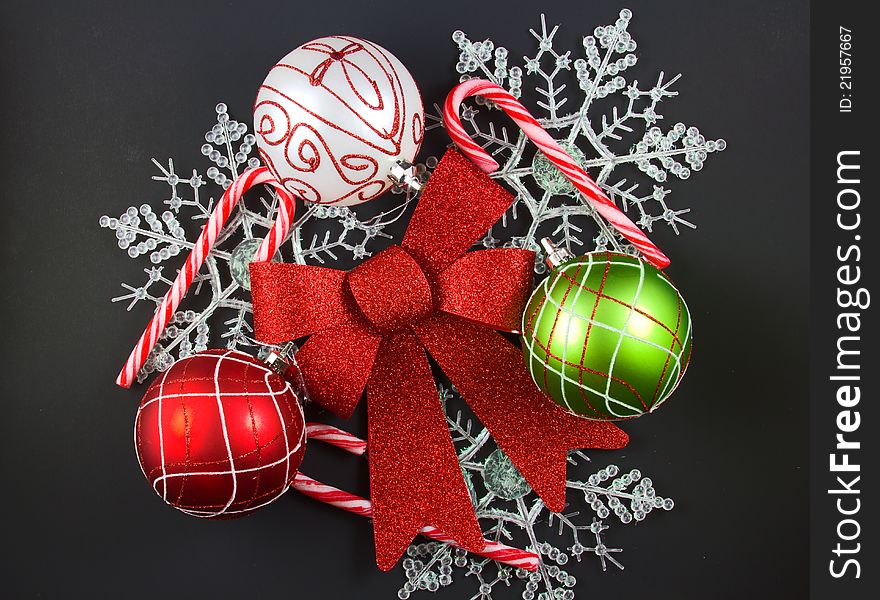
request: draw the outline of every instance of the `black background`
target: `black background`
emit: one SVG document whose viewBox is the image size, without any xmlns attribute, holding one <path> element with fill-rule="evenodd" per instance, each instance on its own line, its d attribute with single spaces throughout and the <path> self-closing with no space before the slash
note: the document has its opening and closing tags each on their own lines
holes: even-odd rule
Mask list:
<svg viewBox="0 0 880 600">
<path fill-rule="evenodd" d="M 861 319 L 858 362 L 862 397 L 869 399 L 876 396 L 878 352 L 872 338 L 879 332 L 876 311 L 877 272 L 876 259 L 880 254 L 880 239 L 872 232 L 878 218 L 877 187 L 873 166 L 877 160 L 872 129 L 863 126 L 865 116 L 874 110 L 868 95 L 874 86 L 863 76 L 877 55 L 877 40 L 870 30 L 866 5 L 853 2 L 843 6 L 830 3 L 813 3 L 811 18 L 811 289 L 810 366 L 811 400 L 810 424 L 811 440 L 811 595 L 816 598 L 872 598 L 877 595 L 876 570 L 880 554 L 872 536 L 880 529 L 878 513 L 872 509 L 880 492 L 874 477 L 880 457 L 873 444 L 872 430 L 880 412 L 876 402 L 862 402 L 853 409 L 859 413 L 860 427 L 846 440 L 862 442 L 860 451 L 849 451 L 849 461 L 860 466 L 859 473 L 831 472 L 829 455 L 837 454 L 836 462 L 840 462 L 838 417 L 845 408 L 837 401 L 838 388 L 846 382 L 829 380 L 831 375 L 840 375 L 838 345 L 842 337 L 854 335 L 837 316 L 852 311 L 838 291 L 865 287 L 873 295 L 871 308 L 859 311 Z M 838 181 L 838 153 L 857 151 L 861 168 L 857 184 Z M 852 226 L 855 211 L 841 209 L 846 206 L 857 209 L 861 227 L 845 230 L 838 224 Z M 837 196 L 843 189 L 858 190 L 862 201 L 854 208 L 849 191 Z M 850 256 L 844 254 L 854 242 L 859 244 L 862 255 L 859 261 L 850 249 Z M 859 495 L 839 495 L 842 485 L 850 485 Z M 843 99 L 852 100 L 851 112 L 838 110 Z M 847 271 L 860 274 L 858 282 L 847 282 Z M 852 559 L 859 561 L 860 578 L 854 578 L 857 571 Z M 842 269 L 841 256 L 847 259 L 849 269 Z M 855 520 L 859 525 L 859 535 L 853 537 Z M 846 574 L 839 576 L 846 562 Z M 852 66 L 851 73 L 841 67 Z M 843 172 L 842 179 L 852 179 Z"/>
<path fill-rule="evenodd" d="M 269 66 L 295 46 L 323 34 L 348 33 L 374 40 L 398 55 L 420 84 L 426 104 L 441 100 L 453 82 L 457 52 L 448 35 L 459 27 L 475 40 L 489 37 L 512 50 L 512 60 L 534 52 L 533 28 L 543 10 L 550 24 L 562 24 L 558 47 L 578 50 L 581 36 L 613 21 L 625 5 L 635 13 L 629 30 L 639 43 L 638 79 L 647 84 L 660 69 L 686 75 L 676 86 L 680 96 L 660 106 L 668 127 L 679 119 L 729 143 L 687 182 L 670 182 L 674 207 L 690 206 L 697 231 L 655 233 L 654 240 L 674 259 L 669 271 L 685 294 L 697 327 L 695 359 L 676 397 L 660 412 L 624 426 L 634 440 L 613 462 L 652 475 L 659 493 L 676 498 L 676 508 L 633 527 L 613 527 L 607 541 L 624 548 L 625 571 L 602 572 L 592 560 L 571 570 L 578 578 L 578 597 L 736 598 L 801 598 L 807 595 L 808 195 L 808 7 L 806 2 L 506 2 L 502 11 L 491 3 L 263 2 L 173 2 L 44 4 L 4 1 L 0 15 L 0 64 L 2 68 L 3 179 L 0 229 L 3 342 L 0 349 L 5 539 L 4 588 L 17 597 L 292 597 L 392 598 L 403 581 L 402 571 L 381 574 L 375 567 L 368 523 L 292 494 L 255 516 L 235 522 L 205 523 L 165 509 L 143 481 L 132 450 L 131 425 L 141 390 L 123 391 L 112 384 L 118 368 L 149 316 L 145 305 L 129 313 L 108 300 L 120 292 L 119 282 L 137 280 L 140 267 L 117 249 L 113 235 L 97 226 L 98 217 L 164 197 L 149 159 L 171 156 L 183 170 L 206 167 L 198 148 L 219 100 L 227 103 L 233 116 L 247 122 L 254 94 Z M 319 453 L 306 459 L 306 471 L 365 493 L 366 465 Z M 437 597 L 469 597 L 473 582 L 459 575 L 460 582 Z M 348 428 L 364 431 L 361 411 Z"/>
</svg>

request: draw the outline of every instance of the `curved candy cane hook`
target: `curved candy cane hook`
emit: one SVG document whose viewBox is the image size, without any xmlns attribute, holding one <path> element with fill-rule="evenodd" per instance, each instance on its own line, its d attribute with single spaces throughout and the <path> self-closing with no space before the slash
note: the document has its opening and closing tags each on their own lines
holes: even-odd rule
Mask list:
<svg viewBox="0 0 880 600">
<path fill-rule="evenodd" d="M 233 181 L 213 211 L 187 259 L 154 315 L 150 323 L 131 352 L 115 383 L 123 387 L 130 387 L 186 293 L 192 282 L 211 250 L 219 234 L 241 196 L 253 186 L 261 184 L 270 185 L 275 188 L 279 202 L 276 221 L 255 255 L 254 261 L 263 262 L 270 260 L 286 237 L 293 219 L 295 203 L 293 195 L 274 178 L 266 167 L 258 167 L 246 171 Z"/>
<path fill-rule="evenodd" d="M 368 500 L 317 481 L 297 471 L 291 488 L 305 495 L 330 505 L 368 518 L 372 518 L 372 503 Z M 366 452 L 367 446 L 366 442 L 340 429 L 327 425 L 316 423 L 306 423 L 306 436 L 308 440 L 322 441 L 342 449 L 356 456 L 362 456 Z M 538 567 L 538 556 L 533 552 L 516 548 L 495 541 L 487 540 L 484 549 L 477 554 L 496 561 L 529 571 L 536 571 Z M 428 538 L 457 547 L 453 539 L 432 526 L 426 526 L 419 532 Z"/>
<path fill-rule="evenodd" d="M 519 101 L 500 86 L 487 80 L 473 79 L 457 85 L 448 95 L 443 109 L 444 122 L 450 136 L 461 152 L 488 174 L 499 169 L 499 164 L 472 139 L 463 128 L 459 115 L 460 104 L 469 96 L 480 96 L 492 101 L 517 123 L 522 130 L 560 171 L 587 199 L 592 207 L 641 252 L 647 261 L 661 269 L 667 266 L 670 261 L 660 249 L 616 206 L 590 177 L 559 145 Z"/>
</svg>

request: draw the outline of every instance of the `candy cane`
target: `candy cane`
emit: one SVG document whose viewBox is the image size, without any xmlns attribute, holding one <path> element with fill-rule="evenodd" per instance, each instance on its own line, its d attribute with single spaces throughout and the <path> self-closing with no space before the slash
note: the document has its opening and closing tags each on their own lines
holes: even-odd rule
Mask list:
<svg viewBox="0 0 880 600">
<path fill-rule="evenodd" d="M 372 518 L 372 506 L 370 501 L 332 486 L 324 484 L 298 472 L 291 487 L 307 496 L 343 510 L 368 518 Z M 356 455 L 363 455 L 366 449 L 366 442 L 346 432 L 334 427 L 315 423 L 306 423 L 306 438 L 323 441 Z M 478 555 L 525 570 L 534 571 L 538 569 L 538 556 L 534 553 L 512 547 L 485 539 L 485 548 Z M 455 540 L 433 527 L 427 525 L 419 532 L 428 538 L 457 547 Z"/>
<path fill-rule="evenodd" d="M 607 196 L 582 168 L 575 162 L 531 115 L 525 107 L 503 88 L 487 80 L 472 79 L 458 85 L 448 94 L 444 107 L 444 122 L 450 136 L 460 150 L 484 172 L 491 173 L 499 169 L 499 164 L 468 135 L 460 122 L 459 111 L 462 101 L 469 96 L 481 96 L 493 102 L 517 123 L 523 131 L 575 187 L 585 195 L 591 206 L 642 253 L 648 262 L 660 268 L 666 267 L 670 261 L 647 237 Z"/>
<path fill-rule="evenodd" d="M 367 442 L 345 431 L 332 426 L 311 422 L 306 424 L 306 437 L 311 440 L 322 441 L 358 456 L 365 455 Z"/>
<path fill-rule="evenodd" d="M 131 352 L 115 383 L 123 387 L 130 387 L 180 303 L 212 248 L 219 234 L 241 196 L 253 186 L 261 184 L 270 185 L 276 189 L 279 203 L 276 221 L 255 255 L 254 261 L 263 262 L 270 260 L 286 237 L 294 214 L 294 197 L 270 173 L 265 166 L 247 170 L 233 181 L 210 216 L 208 221 L 171 287 L 166 294 L 148 326 Z"/>
</svg>

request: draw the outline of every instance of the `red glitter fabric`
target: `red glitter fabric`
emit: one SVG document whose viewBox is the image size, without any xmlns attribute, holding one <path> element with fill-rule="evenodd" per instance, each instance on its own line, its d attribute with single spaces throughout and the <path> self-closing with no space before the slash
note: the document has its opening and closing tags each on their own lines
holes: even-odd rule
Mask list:
<svg viewBox="0 0 880 600">
<path fill-rule="evenodd" d="M 368 443 L 371 497 L 373 502 L 377 563 L 385 571 L 392 567 L 421 528 L 429 524 L 450 535 L 467 549 L 483 549 L 484 542 L 449 434 L 445 417 L 423 346 L 410 330 L 383 339 L 368 385 Z"/>
<path fill-rule="evenodd" d="M 301 370 L 303 381 L 311 399 L 337 414 L 346 418 L 350 416 L 361 397 L 366 386 L 382 338 L 363 327 L 348 327 L 342 326 L 312 335 L 296 354 L 297 363 Z"/>
<path fill-rule="evenodd" d="M 135 442 L 138 459 L 144 474 L 156 493 L 167 503 L 187 514 L 209 519 L 229 519 L 247 515 L 281 496 L 293 481 L 305 450 L 305 425 L 302 410 L 290 384 L 252 356 L 233 350 L 209 350 L 179 360 L 169 369 L 155 378 L 144 394 L 135 422 Z"/>
<path fill-rule="evenodd" d="M 419 263 L 430 281 L 463 255 L 503 214 L 513 201 L 513 196 L 458 152 L 451 149 L 445 153 L 429 180 L 411 220 L 401 246 Z M 515 251 L 530 256 L 535 257 L 530 251 Z"/>
<path fill-rule="evenodd" d="M 285 302 L 255 302 L 259 292 L 254 292 L 254 320 L 258 339 L 279 343 L 295 339 L 334 327 L 362 324 L 353 298 L 345 290 L 346 272 L 327 268 L 294 264 L 262 263 L 250 263 L 252 290 L 271 290 L 272 294 L 285 298 Z"/>
<path fill-rule="evenodd" d="M 342 415 L 349 415 L 367 386 L 371 493 L 373 505 L 377 563 L 384 571 L 392 568 L 420 529 L 428 524 L 438 528 L 469 550 L 480 550 L 484 543 L 454 450 L 425 353 L 427 349 L 536 492 L 553 511 L 564 507 L 566 453 L 569 448 L 621 448 L 628 436 L 611 423 L 582 420 L 563 411 L 536 389 L 516 347 L 493 330 L 516 331 L 529 293 L 534 253 L 510 248 L 466 252 L 505 211 L 514 198 L 454 150 L 449 150 L 437 166 L 416 208 L 402 245 L 389 248 L 348 273 L 318 267 L 273 263 L 251 264 L 251 274 L 256 336 L 265 342 L 277 343 L 312 334 L 296 356 L 313 400 Z"/>
<path fill-rule="evenodd" d="M 458 260 L 438 275 L 434 289 L 437 296 L 438 310 L 455 315 L 486 326 L 509 332 L 518 332 L 522 319 L 522 312 L 528 300 L 534 259 L 533 253 L 514 249 L 493 249 L 466 253 Z M 469 294 L 459 293 L 463 289 L 469 289 Z"/>
<path fill-rule="evenodd" d="M 368 319 L 375 327 L 384 332 L 392 332 L 405 327 L 410 323 L 420 320 L 433 312 L 433 305 L 431 288 L 420 267 L 411 256 L 399 246 L 393 246 L 367 261 L 350 273 L 347 280 L 350 289 L 359 307 Z"/>
<path fill-rule="evenodd" d="M 439 312 L 433 319 L 414 326 L 419 338 L 493 437 L 551 511 L 560 513 L 565 505 L 566 455 L 569 448 L 621 448 L 628 443 L 628 435 L 609 422 L 597 422 L 574 417 L 545 397 L 529 378 L 521 376 L 525 371 L 521 351 L 501 335 L 485 328 Z"/>
</svg>

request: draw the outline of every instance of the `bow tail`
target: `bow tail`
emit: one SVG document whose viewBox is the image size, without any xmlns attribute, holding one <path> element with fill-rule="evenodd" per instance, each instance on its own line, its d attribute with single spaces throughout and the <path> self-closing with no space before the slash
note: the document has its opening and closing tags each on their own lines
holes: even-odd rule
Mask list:
<svg viewBox="0 0 880 600">
<path fill-rule="evenodd" d="M 523 363 L 520 349 L 496 332 L 453 316 L 441 313 L 415 329 L 419 338 L 495 440 L 551 511 L 561 512 L 565 505 L 567 450 L 577 448 L 619 449 L 626 445 L 629 436 L 611 423 L 586 420 L 569 414 L 543 395 L 534 385 Z"/>
<path fill-rule="evenodd" d="M 368 413 L 370 486 L 374 512 L 374 524 L 377 564 L 383 571 L 392 568 L 420 530 L 427 525 L 432 525 L 469 550 L 478 551 L 484 547 L 484 541 L 449 433 L 445 417 L 425 352 L 415 335 L 407 332 L 385 338 L 381 343 L 368 384 Z"/>
<path fill-rule="evenodd" d="M 303 378 L 303 382 L 312 400 L 338 415 L 346 418 L 350 417 L 362 395 L 375 360 L 381 338 L 358 326 L 344 326 L 313 334 L 298 351 L 295 357 Z"/>
</svg>

